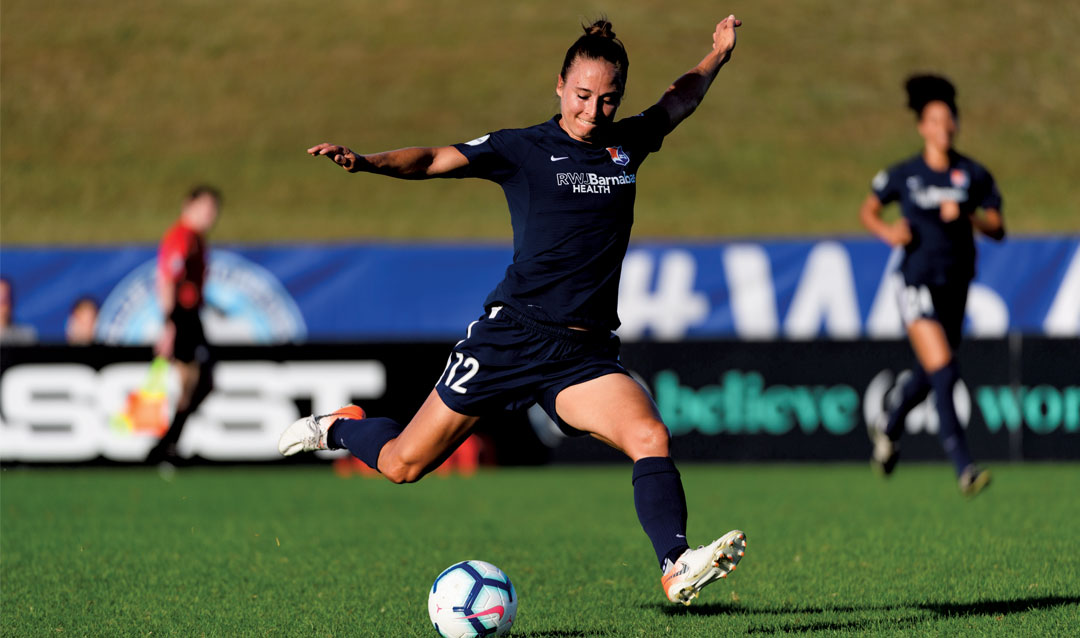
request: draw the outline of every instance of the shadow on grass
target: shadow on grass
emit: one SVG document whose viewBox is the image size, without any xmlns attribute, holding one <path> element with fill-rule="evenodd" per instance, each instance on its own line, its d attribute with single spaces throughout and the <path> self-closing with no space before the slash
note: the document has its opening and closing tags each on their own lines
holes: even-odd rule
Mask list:
<svg viewBox="0 0 1080 638">
<path fill-rule="evenodd" d="M 764 634 L 802 632 L 837 631 L 865 631 L 875 627 L 880 627 L 881 619 L 872 620 L 868 619 L 847 621 L 812 621 L 803 623 L 798 621 L 786 622 L 776 626 L 758 627 L 751 627 L 747 630 L 746 634 Z M 889 632 L 905 629 L 914 629 L 920 620 L 925 620 L 925 617 L 913 616 L 906 616 L 897 618 L 888 618 Z"/>
<path fill-rule="evenodd" d="M 524 638 L 585 638 L 589 636 L 597 636 L 602 635 L 597 633 L 588 633 L 576 630 L 570 630 L 557 629 L 551 630 L 532 631 L 521 634 Z"/>
<path fill-rule="evenodd" d="M 685 607 L 679 607 L 657 603 L 645 606 L 656 609 L 668 616 L 765 615 L 783 615 L 845 613 L 876 611 L 927 611 L 939 617 L 972 616 L 999 616 L 1067 605 L 1080 604 L 1080 596 L 1039 596 L 1005 600 L 990 600 L 965 603 L 942 602 L 890 605 L 853 605 L 776 607 L 762 608 L 735 604 L 715 603 Z M 813 631 L 821 630 L 858 629 L 869 625 L 874 621 L 862 621 L 813 623 L 790 628 Z M 783 628 L 750 630 L 752 634 L 756 632 L 787 631 Z M 900 618 L 898 622 L 915 622 L 918 617 Z"/>
</svg>

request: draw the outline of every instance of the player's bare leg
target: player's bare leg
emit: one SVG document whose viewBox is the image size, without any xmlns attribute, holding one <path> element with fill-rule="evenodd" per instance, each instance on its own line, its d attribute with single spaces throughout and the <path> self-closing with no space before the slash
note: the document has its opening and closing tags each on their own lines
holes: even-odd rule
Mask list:
<svg viewBox="0 0 1080 638">
<path fill-rule="evenodd" d="M 432 390 L 422 406 L 400 435 L 385 444 L 378 457 L 378 470 L 390 480 L 396 483 L 414 482 L 437 467 L 468 435 L 478 418 L 458 413 L 446 406 L 436 391 Z"/>
<path fill-rule="evenodd" d="M 395 483 L 415 482 L 439 466 L 468 435 L 478 418 L 457 413 L 445 405 L 434 389 L 408 425 L 403 427 L 388 418 L 368 418 L 360 407 L 347 406 L 328 415 L 304 417 L 295 422 L 284 431 L 279 440 L 279 450 L 285 457 L 301 452 L 346 447 L 357 457 Z M 332 431 L 335 426 L 346 427 L 348 431 Z"/>
<path fill-rule="evenodd" d="M 556 410 L 561 418 L 574 427 L 621 451 L 635 462 L 645 457 L 668 457 L 670 433 L 661 420 L 654 402 L 635 380 L 624 374 L 614 373 L 568 387 L 560 392 L 556 399 Z"/>
<path fill-rule="evenodd" d="M 733 530 L 708 545 L 690 549 L 686 542 L 686 505 L 680 475 L 668 455 L 670 436 L 653 401 L 641 386 L 629 376 L 616 373 L 600 377 L 565 389 L 556 397 L 556 409 L 560 417 L 569 424 L 622 451 L 634 461 L 633 478 L 635 505 L 641 524 L 652 542 L 662 570 L 661 586 L 669 600 L 688 605 L 705 586 L 729 575 L 744 555 L 746 535 L 740 530 Z"/>
</svg>

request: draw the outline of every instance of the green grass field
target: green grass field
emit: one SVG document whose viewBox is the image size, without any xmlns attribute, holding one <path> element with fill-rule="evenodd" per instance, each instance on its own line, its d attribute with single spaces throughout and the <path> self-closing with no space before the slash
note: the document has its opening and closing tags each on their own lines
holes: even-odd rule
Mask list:
<svg viewBox="0 0 1080 638">
<path fill-rule="evenodd" d="M 223 188 L 227 203 L 215 240 L 252 242 L 341 239 L 510 239 L 502 191 L 490 183 L 442 181 L 415 184 L 368 176 L 351 176 L 302 152 L 315 143 L 332 140 L 368 152 L 413 145 L 441 145 L 469 140 L 491 130 L 537 124 L 555 113 L 554 83 L 563 55 L 584 22 L 606 11 L 628 48 L 632 67 L 622 116 L 639 112 L 707 52 L 714 24 L 732 11 L 745 20 L 733 60 L 700 108 L 644 166 L 639 179 L 635 236 L 696 238 L 863 233 L 855 214 L 876 171 L 921 147 L 901 87 L 911 72 L 932 70 L 950 75 L 958 86 L 963 128 L 957 146 L 989 166 L 1002 186 L 1010 231 L 1026 233 L 1077 232 L 1080 223 L 1080 135 L 1080 61 L 1074 36 L 1080 31 L 1080 2 L 985 3 L 977 0 L 884 2 L 689 0 L 672 5 L 647 0 L 441 3 L 415 1 L 183 0 L 149 4 L 136 0 L 4 0 L 0 25 L 0 210 L 0 236 L 4 243 L 154 242 L 176 214 L 184 191 L 206 180 Z"/>
<path fill-rule="evenodd" d="M 427 588 L 442 569 L 456 561 L 475 557 L 498 564 L 511 576 L 522 600 L 512 634 L 523 637 L 774 635 L 1073 635 L 1080 624 L 1080 512 L 1076 498 L 1080 477 L 1077 465 L 1004 465 L 994 468 L 996 482 L 987 493 L 969 502 L 958 495 L 945 465 L 905 465 L 889 483 L 876 480 L 864 465 L 684 466 L 683 471 L 690 511 L 690 541 L 705 541 L 737 525 L 748 532 L 748 554 L 733 577 L 710 586 L 690 609 L 665 603 L 652 550 L 634 515 L 629 467 L 503 469 L 465 478 L 430 477 L 413 486 L 396 486 L 380 480 L 336 478 L 328 467 L 190 468 L 165 481 L 149 469 L 4 470 L 1 481 L 2 634 L 6 636 L 434 636 L 425 612 Z"/>
</svg>

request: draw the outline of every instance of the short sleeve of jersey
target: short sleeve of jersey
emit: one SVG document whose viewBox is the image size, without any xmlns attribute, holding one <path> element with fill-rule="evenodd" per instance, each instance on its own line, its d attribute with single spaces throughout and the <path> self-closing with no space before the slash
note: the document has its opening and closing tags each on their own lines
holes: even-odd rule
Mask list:
<svg viewBox="0 0 1080 638">
<path fill-rule="evenodd" d="M 650 153 L 660 150 L 664 137 L 671 131 L 671 123 L 666 111 L 657 103 L 639 114 L 620 121 L 620 140 L 630 145 L 636 146 Z"/>
<path fill-rule="evenodd" d="M 173 231 L 169 233 L 160 245 L 158 259 L 158 268 L 161 275 L 166 281 L 177 282 L 184 276 L 188 249 L 186 239 L 182 233 Z"/>
<path fill-rule="evenodd" d="M 899 199 L 901 183 L 902 178 L 897 167 L 891 167 L 893 168 L 880 170 L 873 178 L 871 182 L 871 190 L 882 204 L 886 204 Z"/>
<path fill-rule="evenodd" d="M 521 154 L 520 141 L 512 130 L 500 130 L 467 142 L 453 145 L 470 161 L 462 176 L 486 179 L 499 183 L 508 179 L 517 172 L 521 164 L 520 158 Z"/>
<path fill-rule="evenodd" d="M 1003 200 L 995 180 L 989 171 L 984 169 L 978 172 L 975 182 L 975 198 L 978 206 L 984 209 L 994 209 L 1000 212 L 1002 211 Z"/>
</svg>

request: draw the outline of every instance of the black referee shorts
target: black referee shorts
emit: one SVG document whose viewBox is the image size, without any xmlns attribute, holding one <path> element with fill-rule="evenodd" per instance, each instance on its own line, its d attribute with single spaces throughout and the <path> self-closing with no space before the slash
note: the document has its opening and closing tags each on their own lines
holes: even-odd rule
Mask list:
<svg viewBox="0 0 1080 638">
<path fill-rule="evenodd" d="M 198 309 L 186 309 L 178 308 L 171 313 L 170 318 L 175 326 L 176 332 L 173 357 L 180 362 L 189 363 L 193 362 L 206 363 L 209 359 L 208 345 Z"/>
</svg>

